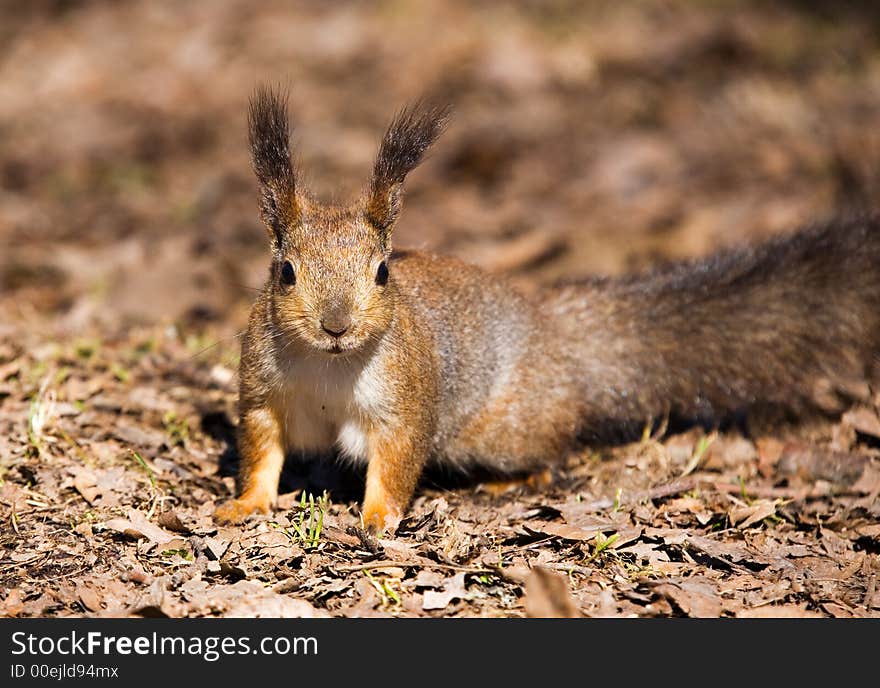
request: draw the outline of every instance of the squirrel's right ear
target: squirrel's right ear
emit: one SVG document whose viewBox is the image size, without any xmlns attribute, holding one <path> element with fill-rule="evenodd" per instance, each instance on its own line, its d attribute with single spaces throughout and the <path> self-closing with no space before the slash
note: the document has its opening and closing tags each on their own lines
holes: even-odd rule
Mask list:
<svg viewBox="0 0 880 688">
<path fill-rule="evenodd" d="M 450 117 L 451 109 L 448 105 L 430 105 L 421 100 L 399 112 L 390 125 L 382 141 L 374 167 L 372 180 L 367 199 L 365 217 L 381 235 L 383 241 L 387 244 L 393 224 L 399 214 L 404 179 L 421 161 L 426 151 L 443 131 Z"/>
<path fill-rule="evenodd" d="M 259 85 L 251 98 L 248 113 L 248 128 L 253 168 L 260 185 L 261 200 L 260 205 L 261 216 L 276 246 L 281 247 L 284 230 L 297 220 L 299 213 L 299 205 L 296 195 L 295 172 L 290 153 L 290 134 L 286 94 L 265 85 Z"/>
</svg>

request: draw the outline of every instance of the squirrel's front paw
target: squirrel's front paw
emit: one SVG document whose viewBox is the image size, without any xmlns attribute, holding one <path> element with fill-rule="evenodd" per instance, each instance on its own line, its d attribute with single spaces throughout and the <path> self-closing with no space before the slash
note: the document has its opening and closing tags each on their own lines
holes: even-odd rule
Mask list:
<svg viewBox="0 0 880 688">
<path fill-rule="evenodd" d="M 362 515 L 363 527 L 376 534 L 389 533 L 394 533 L 402 519 L 402 511 L 398 508 L 386 502 L 365 501 L 363 508 Z"/>
<path fill-rule="evenodd" d="M 239 523 L 243 521 L 250 515 L 257 512 L 265 513 L 269 511 L 269 503 L 251 499 L 238 498 L 230 500 L 216 508 L 214 512 L 214 520 L 219 523 Z"/>
</svg>

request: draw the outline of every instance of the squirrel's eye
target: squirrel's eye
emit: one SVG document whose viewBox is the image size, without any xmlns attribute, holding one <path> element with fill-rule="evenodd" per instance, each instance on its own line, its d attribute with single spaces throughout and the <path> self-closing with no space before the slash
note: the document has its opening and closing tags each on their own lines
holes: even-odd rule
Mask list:
<svg viewBox="0 0 880 688">
<path fill-rule="evenodd" d="M 296 280 L 294 269 L 292 265 L 289 261 L 284 261 L 281 268 L 281 282 L 286 285 L 291 285 L 295 284 Z"/>
<path fill-rule="evenodd" d="M 389 272 L 386 264 L 383 260 L 378 267 L 376 276 L 375 280 L 378 285 L 384 285 L 387 283 L 389 276 Z"/>
</svg>

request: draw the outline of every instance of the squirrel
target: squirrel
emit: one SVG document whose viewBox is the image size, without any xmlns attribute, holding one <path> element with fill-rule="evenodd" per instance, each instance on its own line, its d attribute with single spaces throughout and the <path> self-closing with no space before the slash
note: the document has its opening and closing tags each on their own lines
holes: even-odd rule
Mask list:
<svg viewBox="0 0 880 688">
<path fill-rule="evenodd" d="M 494 472 L 524 472 L 561 461 L 571 446 L 629 435 L 666 414 L 689 418 L 719 418 L 760 403 L 819 408 L 867 389 L 880 345 L 880 228 L 876 216 L 833 222 L 767 241 L 640 274 L 555 285 L 532 294 L 521 293 L 508 280 L 452 258 L 421 251 L 392 252 L 392 232 L 401 209 L 404 181 L 447 125 L 450 109 L 421 101 L 398 112 L 382 139 L 369 185 L 360 199 L 346 207 L 321 205 L 303 190 L 291 158 L 287 97 L 275 88 L 260 86 L 249 101 L 248 124 L 253 166 L 260 188 L 260 212 L 272 245 L 269 278 L 254 304 L 241 348 L 239 409 L 240 495 L 215 509 L 218 522 L 236 522 L 273 507 L 286 454 L 290 452 L 336 451 L 367 468 L 362 523 L 371 532 L 393 531 L 404 515 L 428 462 L 465 470 L 482 465 Z"/>
</svg>

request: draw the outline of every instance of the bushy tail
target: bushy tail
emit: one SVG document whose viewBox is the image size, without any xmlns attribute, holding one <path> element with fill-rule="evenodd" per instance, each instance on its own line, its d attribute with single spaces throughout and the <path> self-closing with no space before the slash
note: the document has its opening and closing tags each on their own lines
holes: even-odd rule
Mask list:
<svg viewBox="0 0 880 688">
<path fill-rule="evenodd" d="M 700 261 L 684 263 L 641 276 L 597 282 L 556 292 L 555 305 L 577 329 L 569 338 L 583 364 L 584 384 L 588 392 L 586 433 L 599 435 L 644 424 L 647 419 L 669 414 L 694 419 L 717 418 L 756 403 L 778 404 L 798 410 L 807 405 L 830 409 L 843 398 L 866 394 L 880 347 L 880 218 L 872 217 L 818 226 L 753 248 L 728 251 Z"/>
</svg>

